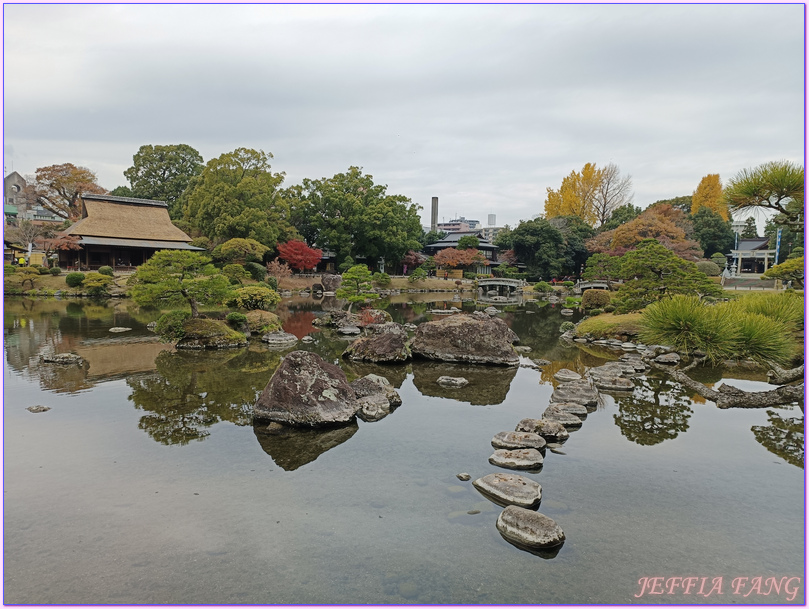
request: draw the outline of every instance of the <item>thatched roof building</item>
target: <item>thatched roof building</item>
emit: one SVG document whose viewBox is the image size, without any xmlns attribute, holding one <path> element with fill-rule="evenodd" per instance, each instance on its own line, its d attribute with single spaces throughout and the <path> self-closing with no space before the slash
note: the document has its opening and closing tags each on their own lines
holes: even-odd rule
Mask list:
<svg viewBox="0 0 809 609">
<path fill-rule="evenodd" d="M 78 237 L 82 250 L 78 252 L 60 252 L 60 266 L 79 266 L 94 269 L 107 265 L 117 269 L 137 266 L 147 261 L 155 251 L 167 249 L 201 250 L 190 245 L 191 238 L 171 223 L 166 202 L 108 195 L 84 194 L 82 198 L 82 218 L 64 232 Z"/>
</svg>

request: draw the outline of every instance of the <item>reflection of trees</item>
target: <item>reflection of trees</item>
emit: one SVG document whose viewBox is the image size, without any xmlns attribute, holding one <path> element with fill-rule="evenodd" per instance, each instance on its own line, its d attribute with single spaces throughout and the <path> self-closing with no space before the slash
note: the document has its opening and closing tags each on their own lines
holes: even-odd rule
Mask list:
<svg viewBox="0 0 809 609">
<path fill-rule="evenodd" d="M 193 440 L 203 440 L 209 433 L 208 428 L 220 421 L 228 421 L 238 425 L 249 425 L 252 421 L 252 409 L 258 394 L 266 385 L 280 361 L 280 354 L 266 350 L 243 349 L 238 351 L 214 352 L 163 352 L 155 359 L 156 373 L 127 379 L 127 384 L 133 389 L 130 398 L 138 409 L 146 411 L 138 426 L 161 444 L 186 444 Z"/>
<path fill-rule="evenodd" d="M 647 377 L 635 379 L 636 386 L 632 396 L 614 397 L 620 412 L 614 416 L 615 423 L 627 439 L 641 445 L 651 446 L 676 437 L 688 429 L 690 416 L 692 412 L 690 399 L 685 388 L 679 384 L 666 378 Z"/>
<path fill-rule="evenodd" d="M 789 463 L 803 469 L 805 452 L 804 439 L 804 417 L 782 417 L 777 411 L 767 410 L 769 425 L 763 426 L 755 426 L 751 428 L 756 440 L 770 452 L 780 457 Z"/>
<path fill-rule="evenodd" d="M 348 425 L 335 428 L 323 429 L 307 429 L 276 425 L 260 425 L 254 426 L 254 432 L 261 447 L 273 460 L 278 466 L 287 471 L 292 471 L 314 460 L 327 451 L 345 442 L 353 436 L 358 429 L 358 425 L 355 421 Z"/>
<path fill-rule="evenodd" d="M 532 307 L 528 310 L 533 310 L 535 314 L 517 313 L 506 313 L 502 317 L 513 331 L 520 337 L 519 345 L 531 347 L 530 357 L 547 359 L 552 361 L 559 360 L 576 360 L 578 348 L 563 346 L 558 339 L 560 335 L 559 328 L 562 323 L 569 320 L 574 321 L 581 317 L 578 313 L 570 318 L 566 318 L 560 315 L 559 310 L 548 306 L 538 307 Z"/>
<path fill-rule="evenodd" d="M 413 382 L 422 395 L 449 398 L 474 405 L 494 405 L 502 403 L 505 399 L 510 387 L 511 382 L 516 375 L 517 367 L 506 367 L 447 363 L 414 361 L 411 366 L 414 375 Z M 464 377 L 469 381 L 469 385 L 459 388 L 447 388 L 437 384 L 437 379 L 441 376 Z"/>
</svg>

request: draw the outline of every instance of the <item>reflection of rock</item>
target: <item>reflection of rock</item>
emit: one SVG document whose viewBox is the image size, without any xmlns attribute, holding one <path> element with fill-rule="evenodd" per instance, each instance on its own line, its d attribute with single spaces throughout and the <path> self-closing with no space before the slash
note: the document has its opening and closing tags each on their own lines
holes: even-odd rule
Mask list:
<svg viewBox="0 0 809 609">
<path fill-rule="evenodd" d="M 518 338 L 502 319 L 490 317 L 483 313 L 476 312 L 471 315 L 460 314 L 436 321 L 427 322 L 418 326 L 411 347 L 412 355 L 439 361 L 515 366 L 519 364 L 519 357 L 511 346 Z"/>
<path fill-rule="evenodd" d="M 292 471 L 315 460 L 325 452 L 345 442 L 353 436 L 358 429 L 357 422 L 336 428 L 326 429 L 314 429 L 292 428 L 287 426 L 275 424 L 266 425 L 254 424 L 254 432 L 261 447 L 273 460 L 278 466 L 287 471 Z"/>
<path fill-rule="evenodd" d="M 540 503 L 542 490 L 540 485 L 534 481 L 516 474 L 502 473 L 494 473 L 472 481 L 475 488 L 500 506 L 515 505 L 526 508 L 536 507 Z"/>
<path fill-rule="evenodd" d="M 475 366 L 446 363 L 432 363 L 420 361 L 412 361 L 413 383 L 421 394 L 428 396 L 443 397 L 469 403 L 473 405 L 493 405 L 502 403 L 505 399 L 518 368 L 514 367 L 507 368 Z M 463 377 L 469 379 L 469 384 L 463 387 L 457 388 L 443 387 L 436 382 L 440 376 Z"/>
<path fill-rule="evenodd" d="M 353 420 L 359 407 L 354 391 L 348 384 L 344 373 L 339 367 L 326 362 L 318 355 L 305 351 L 293 351 L 286 356 L 254 405 L 254 419 L 273 421 L 298 426 L 309 426 L 313 427 L 346 423 Z"/>
<path fill-rule="evenodd" d="M 751 428 L 756 440 L 770 452 L 780 457 L 789 463 L 803 469 L 805 456 L 804 431 L 804 417 L 782 417 L 780 413 L 772 410 L 767 410 L 769 425 L 765 426 L 755 426 Z"/>
<path fill-rule="evenodd" d="M 176 349 L 189 349 L 193 350 L 204 349 L 225 349 L 241 347 L 247 345 L 247 341 L 244 335 L 231 329 L 224 321 L 198 318 L 188 320 L 183 324 L 184 336 L 176 345 Z"/>
<path fill-rule="evenodd" d="M 565 534 L 554 520 L 538 512 L 512 505 L 505 508 L 498 518 L 496 525 L 498 530 L 505 539 L 518 547 L 537 549 L 549 548 L 561 545 L 565 539 Z"/>
<path fill-rule="evenodd" d="M 324 291 L 324 296 L 320 302 L 320 304 L 322 311 L 330 312 L 331 311 L 338 311 L 344 307 L 346 301 L 342 299 L 337 299 L 332 292 L 327 296 Z"/>
<path fill-rule="evenodd" d="M 504 468 L 522 470 L 538 470 L 543 464 L 543 458 L 541 454 L 538 450 L 531 448 L 509 450 L 505 449 L 497 449 L 489 458 L 489 462 L 493 465 Z"/>
</svg>

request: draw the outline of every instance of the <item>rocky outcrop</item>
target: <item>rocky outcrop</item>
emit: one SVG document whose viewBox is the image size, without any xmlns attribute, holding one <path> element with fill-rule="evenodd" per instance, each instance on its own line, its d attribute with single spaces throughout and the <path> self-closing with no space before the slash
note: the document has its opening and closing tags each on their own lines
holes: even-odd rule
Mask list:
<svg viewBox="0 0 809 609">
<path fill-rule="evenodd" d="M 537 434 L 529 432 L 505 431 L 497 433 L 492 439 L 491 443 L 494 448 L 501 449 L 508 449 L 531 448 L 538 450 L 542 450 L 546 447 L 546 442 L 544 438 Z"/>
<path fill-rule="evenodd" d="M 505 508 L 498 518 L 496 525 L 498 530 L 506 540 L 519 547 L 531 549 L 539 549 L 550 548 L 561 545 L 565 539 L 564 533 L 555 521 L 541 513 L 513 505 Z"/>
<path fill-rule="evenodd" d="M 271 312 L 262 310 L 253 310 L 246 313 L 248 329 L 252 333 L 260 336 L 281 330 L 282 327 L 278 316 Z"/>
<path fill-rule="evenodd" d="M 520 420 L 514 431 L 534 433 L 541 436 L 548 442 L 561 443 L 569 438 L 569 432 L 561 423 L 544 419 L 537 419 L 528 418 Z"/>
<path fill-rule="evenodd" d="M 354 390 L 355 394 L 360 402 L 360 409 L 359 414 L 362 419 L 368 421 L 376 421 L 388 415 L 395 408 L 402 404 L 401 397 L 387 378 L 374 374 L 369 374 L 350 383 L 350 387 Z"/>
<path fill-rule="evenodd" d="M 342 276 L 334 274 L 327 274 L 322 276 L 321 281 L 323 292 L 335 292 L 340 286 L 342 282 Z"/>
<path fill-rule="evenodd" d="M 543 463 L 543 459 L 542 454 L 537 450 L 530 447 L 525 449 L 515 449 L 511 450 L 501 449 L 496 450 L 489 458 L 489 462 L 493 465 L 509 469 L 526 470 L 536 470 L 542 467 Z"/>
<path fill-rule="evenodd" d="M 277 422 L 295 426 L 313 427 L 344 424 L 353 421 L 360 406 L 357 401 L 355 392 L 348 384 L 344 373 L 339 367 L 326 362 L 319 356 L 313 353 L 304 351 L 293 351 L 284 358 L 258 399 L 254 407 L 254 420 Z"/>
<path fill-rule="evenodd" d="M 408 361 L 411 356 L 410 351 L 407 345 L 408 337 L 406 330 L 400 325 L 391 322 L 381 324 L 371 325 L 367 327 L 374 333 L 370 336 L 360 338 L 349 345 L 342 355 L 344 358 L 348 358 L 354 361 L 365 361 L 375 363 L 396 363 Z"/>
<path fill-rule="evenodd" d="M 444 319 L 424 323 L 418 326 L 411 347 L 412 355 L 437 361 L 514 366 L 519 365 L 519 357 L 511 346 L 517 339 L 514 332 L 510 330 L 504 321 L 498 318 L 491 318 L 484 313 L 477 312 L 470 315 L 463 314 L 453 315 Z"/>
<path fill-rule="evenodd" d="M 176 349 L 200 350 L 207 349 L 223 349 L 243 347 L 247 345 L 247 340 L 244 335 L 233 330 L 224 321 L 197 318 L 187 320 L 183 323 L 184 337 L 177 342 Z"/>
<path fill-rule="evenodd" d="M 531 508 L 536 506 L 540 503 L 542 490 L 539 484 L 523 476 L 507 473 L 493 473 L 473 481 L 474 487 L 485 496 L 499 505 L 503 506 L 514 505 L 526 508 Z"/>
</svg>

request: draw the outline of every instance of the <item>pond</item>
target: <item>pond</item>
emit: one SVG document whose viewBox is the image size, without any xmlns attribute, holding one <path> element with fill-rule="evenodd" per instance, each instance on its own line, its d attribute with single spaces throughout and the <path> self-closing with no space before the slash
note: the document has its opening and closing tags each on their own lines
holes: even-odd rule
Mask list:
<svg viewBox="0 0 809 609">
<path fill-rule="evenodd" d="M 383 420 L 324 431 L 293 431 L 273 436 L 251 426 L 252 405 L 284 354 L 258 345 L 226 352 L 178 352 L 145 329 L 156 316 L 125 301 L 102 303 L 10 299 L 4 304 L 4 602 L 14 604 L 271 604 L 339 604 L 804 603 L 804 413 L 797 406 L 766 410 L 720 410 L 664 377 L 640 376 L 632 397 L 604 398 L 558 453 L 547 451 L 543 471 L 526 475 L 543 485 L 540 511 L 558 522 L 567 538 L 555 556 L 537 556 L 507 544 L 494 526 L 501 509 L 455 475 L 465 471 L 475 478 L 500 470 L 488 463 L 492 436 L 544 411 L 554 387 L 553 373 L 563 367 L 584 372 L 622 354 L 559 346 L 560 311 L 544 302 L 523 302 L 501 308 L 501 316 L 530 348 L 517 369 L 421 363 L 386 367 L 339 362 L 350 379 L 372 372 L 386 376 L 398 389 L 404 403 Z M 294 298 L 278 306 L 286 331 L 315 339 L 295 347 L 315 351 L 330 361 L 338 360 L 348 342 L 311 325 L 322 304 Z M 431 318 L 430 310 L 452 306 L 473 310 L 475 303 L 449 302 L 450 295 L 421 294 L 383 303 L 396 321 L 417 324 Z M 703 382 L 728 382 L 746 389 L 765 390 L 764 376 L 719 369 L 704 371 Z M 40 364 L 38 355 L 49 351 L 78 353 L 87 361 L 83 367 Z M 442 374 L 467 377 L 471 383 L 463 389 L 443 389 L 434 382 Z M 47 412 L 31 413 L 28 406 L 49 406 Z M 688 588 L 672 578 L 696 578 Z M 538 370 L 531 358 L 552 361 Z M 132 330 L 111 334 L 115 326 Z"/>
</svg>

